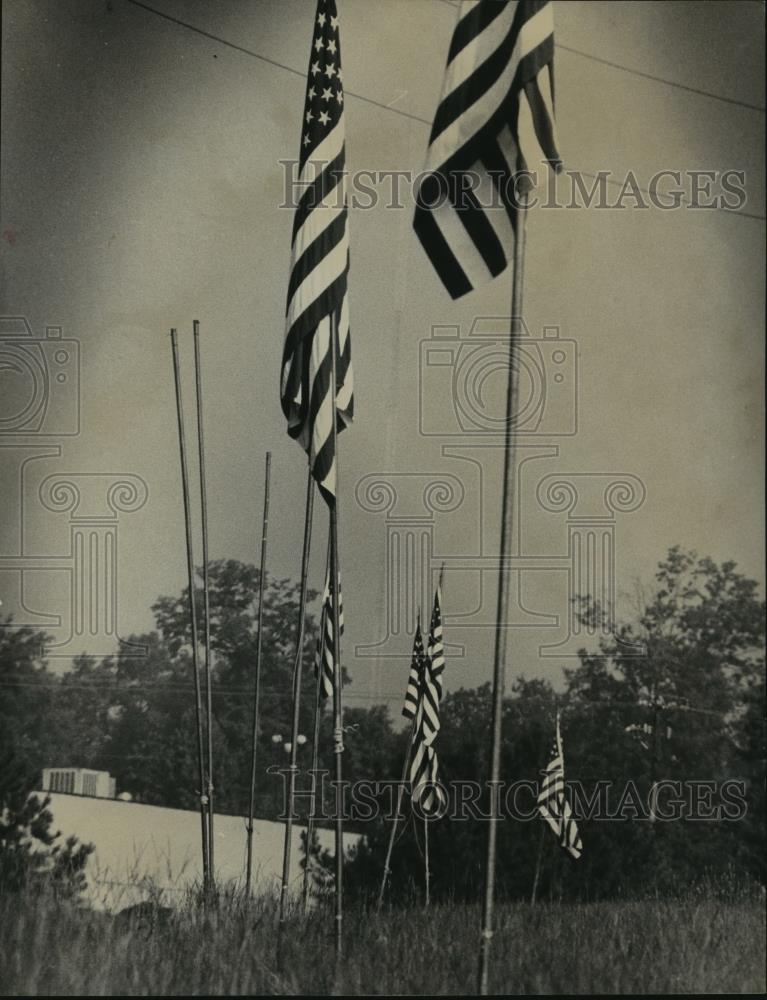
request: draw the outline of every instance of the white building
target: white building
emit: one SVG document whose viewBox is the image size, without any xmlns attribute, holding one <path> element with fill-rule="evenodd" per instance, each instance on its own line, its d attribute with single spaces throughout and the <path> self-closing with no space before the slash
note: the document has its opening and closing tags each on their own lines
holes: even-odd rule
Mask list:
<svg viewBox="0 0 767 1000">
<path fill-rule="evenodd" d="M 108 772 L 77 768 L 44 768 L 42 774 L 42 790 L 48 792 L 54 792 L 101 798 L 115 798 L 115 780 Z"/>
</svg>

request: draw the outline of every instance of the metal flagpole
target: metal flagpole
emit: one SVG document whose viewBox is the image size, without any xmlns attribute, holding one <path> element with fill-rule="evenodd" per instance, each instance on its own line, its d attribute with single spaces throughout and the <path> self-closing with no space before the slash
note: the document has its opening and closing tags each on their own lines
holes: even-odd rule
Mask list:
<svg viewBox="0 0 767 1000">
<path fill-rule="evenodd" d="M 531 903 L 533 906 L 536 902 L 542 857 L 546 824 L 542 818 L 541 823 L 541 828 L 537 853 L 533 884 L 531 894 Z"/>
<path fill-rule="evenodd" d="M 412 750 L 413 739 L 417 720 L 417 715 L 412 719 L 410 734 L 406 748 L 401 781 L 399 786 L 396 809 L 391 828 L 381 885 L 379 891 L 377 909 L 381 908 L 388 878 L 391 873 L 390 864 L 400 813 Z"/>
<path fill-rule="evenodd" d="M 207 804 L 209 888 L 213 889 L 215 878 L 214 851 L 213 748 L 213 727 L 210 625 L 209 574 L 207 518 L 207 500 L 204 449 L 202 383 L 199 341 L 199 320 L 193 320 L 193 326 L 199 465 L 201 510 L 203 565 L 204 625 L 204 646 L 205 652 L 204 667 L 206 694 L 207 770 Z"/>
<path fill-rule="evenodd" d="M 331 317 L 332 384 L 333 398 L 333 453 L 336 466 L 336 495 L 330 509 L 330 532 L 334 659 L 334 676 L 333 695 L 335 775 L 337 797 L 341 793 L 343 777 L 342 755 L 344 750 L 343 737 L 342 676 L 340 654 L 340 621 L 338 596 L 340 572 L 338 545 L 338 506 L 339 492 L 338 420 L 336 411 L 338 334 L 337 315 Z M 343 949 L 343 819 L 340 802 L 336 802 L 335 851 L 335 942 L 336 972 L 339 972 Z"/>
<path fill-rule="evenodd" d="M 513 517 L 515 467 L 515 433 L 513 425 L 514 409 L 518 393 L 519 344 L 522 328 L 521 319 L 526 216 L 528 197 L 524 191 L 520 196 L 515 240 L 509 351 L 509 370 L 507 390 L 504 471 L 501 516 L 500 559 L 494 665 L 491 752 L 491 806 L 488 833 L 483 910 L 478 979 L 478 993 L 483 996 L 488 994 L 489 960 L 493 932 L 498 816 L 498 804 L 492 801 L 493 794 L 499 786 L 504 691 L 507 645 L 510 559 L 512 555 Z"/>
<path fill-rule="evenodd" d="M 270 481 L 271 453 L 267 451 L 265 462 L 265 477 L 259 585 L 259 595 L 257 617 L 257 638 L 254 697 L 252 728 L 252 745 L 250 791 L 247 833 L 246 896 L 250 897 L 252 873 L 253 820 L 255 805 L 255 793 L 260 693 L 260 682 L 262 647 L 262 627 L 265 584 L 265 569 L 266 563 Z"/>
<path fill-rule="evenodd" d="M 311 850 L 313 837 L 316 808 L 316 775 L 318 763 L 318 757 L 321 713 L 321 692 L 322 688 L 325 622 L 326 609 L 323 605 L 320 624 L 320 638 L 319 643 L 320 655 L 317 672 L 313 740 L 312 764 L 311 769 L 312 780 L 311 809 L 307 825 L 305 862 L 302 891 L 302 911 L 305 915 L 308 908 Z"/>
<path fill-rule="evenodd" d="M 283 928 L 286 917 L 286 907 L 290 873 L 290 858 L 297 763 L 298 734 L 300 713 L 300 702 L 303 660 L 303 648 L 308 570 L 311 539 L 314 490 L 314 481 L 310 465 L 308 472 L 299 604 L 299 617 L 297 633 L 296 653 L 293 674 L 291 743 L 287 808 L 287 817 L 285 830 L 277 948 L 278 964 L 280 960 Z"/>
<path fill-rule="evenodd" d="M 202 701 L 199 669 L 197 616 L 195 598 L 195 574 L 191 522 L 188 470 L 183 412 L 181 381 L 177 340 L 177 332 L 174 327 L 171 332 L 172 353 L 175 385 L 185 521 L 191 637 L 192 658 L 194 678 L 198 758 L 199 792 L 202 838 L 203 885 L 207 894 L 210 886 L 210 876 L 208 828 L 205 789 L 206 783 L 202 719 Z"/>
<path fill-rule="evenodd" d="M 430 881 L 429 858 L 428 820 L 425 816 L 424 818 L 424 848 L 425 870 L 425 905 L 427 908 L 430 904 Z"/>
</svg>

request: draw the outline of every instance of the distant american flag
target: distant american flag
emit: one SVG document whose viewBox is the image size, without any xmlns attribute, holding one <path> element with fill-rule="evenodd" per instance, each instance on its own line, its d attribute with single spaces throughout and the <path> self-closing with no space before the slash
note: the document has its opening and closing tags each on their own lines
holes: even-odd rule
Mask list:
<svg viewBox="0 0 767 1000">
<path fill-rule="evenodd" d="M 335 0 L 319 0 L 315 19 L 300 146 L 298 186 L 302 193 L 294 218 L 285 339 L 281 375 L 281 404 L 288 423 L 288 432 L 307 451 L 312 473 L 329 505 L 335 502 L 337 472 L 333 438 L 332 335 L 337 329 L 336 388 L 335 408 L 338 431 L 352 421 L 354 405 L 347 291 L 349 261 L 348 224 L 345 188 L 345 141 L 339 28 Z"/>
<path fill-rule="evenodd" d="M 334 598 L 331 588 L 331 580 L 330 565 L 328 564 L 322 607 L 320 633 L 318 637 L 315 659 L 315 674 L 320 676 L 320 700 L 325 702 L 333 698 L 335 679 L 334 624 L 333 602 Z M 344 635 L 343 603 L 342 590 L 339 576 L 338 586 L 339 606 L 339 634 Z"/>
<path fill-rule="evenodd" d="M 439 276 L 452 297 L 456 299 L 501 273 L 513 254 L 517 207 L 514 177 L 523 169 L 538 171 L 545 162 L 557 170 L 562 165 L 556 145 L 553 97 L 553 13 L 548 0 L 463 0 L 450 46 L 441 101 L 434 120 L 425 169 L 431 173 L 420 188 L 413 227 Z"/>
<path fill-rule="evenodd" d="M 582 842 L 566 796 L 565 788 L 563 750 L 560 729 L 559 713 L 557 713 L 555 738 L 551 760 L 546 769 L 537 800 L 538 810 L 554 832 L 561 846 L 574 858 L 579 858 L 582 851 Z"/>
<path fill-rule="evenodd" d="M 424 658 L 413 739 L 410 772 L 411 793 L 414 801 L 418 801 L 424 814 L 436 813 L 446 804 L 443 788 L 438 785 L 438 759 L 434 743 L 440 728 L 440 703 L 443 691 L 442 676 L 444 669 L 444 647 L 442 635 L 441 602 L 441 588 L 438 586 L 435 596 L 426 654 Z"/>
<path fill-rule="evenodd" d="M 419 619 L 415 633 L 408 682 L 402 714 L 406 718 L 412 720 L 417 715 L 420 692 L 421 679 L 425 666 L 425 653 Z"/>
</svg>

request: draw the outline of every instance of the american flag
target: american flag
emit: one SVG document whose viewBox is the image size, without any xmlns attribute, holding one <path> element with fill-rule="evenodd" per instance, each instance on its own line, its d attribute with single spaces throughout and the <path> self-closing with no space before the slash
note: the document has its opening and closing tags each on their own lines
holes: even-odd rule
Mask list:
<svg viewBox="0 0 767 1000">
<path fill-rule="evenodd" d="M 450 46 L 441 100 L 434 120 L 425 168 L 429 173 L 419 190 L 413 227 L 439 276 L 452 297 L 456 299 L 501 273 L 513 255 L 517 209 L 516 181 L 522 186 L 519 170 L 538 171 L 544 162 L 558 171 L 562 165 L 556 146 L 553 98 L 553 14 L 549 0 L 463 0 Z"/>
<path fill-rule="evenodd" d="M 409 675 L 404 704 L 402 711 L 404 717 L 411 720 L 415 718 L 418 710 L 421 680 L 424 669 L 425 653 L 419 619 L 415 634 Z"/>
<path fill-rule="evenodd" d="M 337 473 L 333 428 L 333 360 L 331 348 L 335 330 L 337 337 L 335 409 L 338 431 L 352 421 L 354 404 L 347 293 L 349 259 L 345 172 L 345 142 L 339 29 L 335 0 L 318 0 L 308 75 L 299 158 L 298 187 L 302 192 L 294 218 L 285 339 L 281 375 L 281 404 L 288 423 L 288 432 L 307 451 L 312 472 L 327 503 L 334 505 Z"/>
<path fill-rule="evenodd" d="M 329 559 L 323 596 L 320 630 L 315 656 L 315 676 L 319 676 L 320 684 L 320 698 L 323 703 L 333 698 L 335 678 L 334 631 L 333 594 L 331 586 L 330 559 Z M 343 601 L 341 583 L 339 574 L 338 586 L 339 606 L 339 634 L 344 635 Z"/>
<path fill-rule="evenodd" d="M 582 850 L 582 842 L 565 793 L 564 766 L 559 714 L 557 712 L 555 740 L 551 760 L 546 769 L 537 800 L 538 810 L 554 832 L 561 846 L 575 859 L 580 857 Z"/>
<path fill-rule="evenodd" d="M 438 783 L 438 760 L 435 745 L 435 740 L 440 728 L 440 716 L 439 707 L 443 691 L 442 676 L 444 669 L 444 648 L 442 634 L 441 605 L 441 587 L 437 587 L 435 595 L 426 654 L 424 658 L 413 739 L 410 772 L 411 794 L 426 815 L 438 813 L 446 803 L 444 790 Z"/>
</svg>

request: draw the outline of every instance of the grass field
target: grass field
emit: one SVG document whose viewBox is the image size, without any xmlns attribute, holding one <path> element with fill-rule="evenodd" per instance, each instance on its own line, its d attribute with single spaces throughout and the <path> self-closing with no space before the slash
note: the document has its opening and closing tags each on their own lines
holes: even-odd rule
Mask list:
<svg viewBox="0 0 767 1000">
<path fill-rule="evenodd" d="M 331 993 L 366 994 L 462 994 L 474 992 L 479 908 L 458 905 L 375 912 L 357 908 L 348 912 L 342 980 L 334 982 L 332 916 L 318 910 L 306 918 L 292 917 L 287 926 L 281 968 L 276 967 L 275 905 L 267 899 L 244 906 L 231 902 L 204 913 L 192 902 L 160 920 L 131 922 L 42 897 L 0 897 L 0 987 L 3 995 L 126 995 Z M 515 994 L 599 993 L 760 993 L 765 991 L 765 910 L 762 901 L 725 902 L 691 896 L 687 901 L 517 905 L 500 906 L 493 948 L 492 992 Z"/>
</svg>

